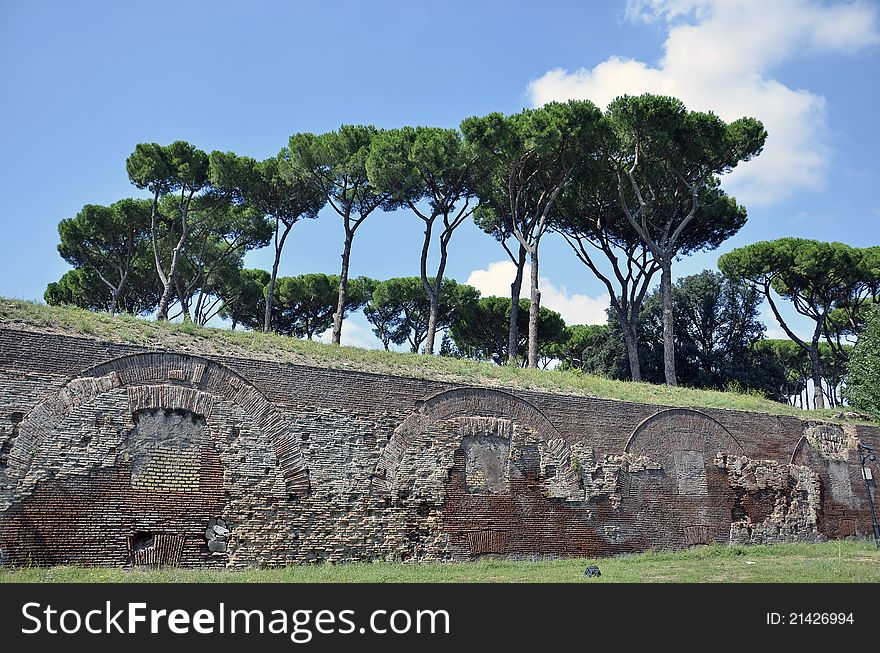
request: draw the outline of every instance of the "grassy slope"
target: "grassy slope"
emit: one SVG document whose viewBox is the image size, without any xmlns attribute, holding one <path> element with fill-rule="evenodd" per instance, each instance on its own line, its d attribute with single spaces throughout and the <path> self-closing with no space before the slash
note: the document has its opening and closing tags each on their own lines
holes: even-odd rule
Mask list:
<svg viewBox="0 0 880 653">
<path fill-rule="evenodd" d="M 244 331 L 199 327 L 189 324 L 170 324 L 123 316 L 111 316 L 68 307 L 52 307 L 25 301 L 0 298 L 0 327 L 7 327 L 86 336 L 104 341 L 207 355 L 222 355 L 364 371 L 469 384 L 559 392 L 669 406 L 744 410 L 812 418 L 831 418 L 840 411 L 808 412 L 752 395 L 619 381 L 573 372 L 514 368 L 470 360 L 334 346 L 282 336 Z"/>
<path fill-rule="evenodd" d="M 579 559 L 532 562 L 494 560 L 453 564 L 410 564 L 388 563 L 293 566 L 275 569 L 231 571 L 206 571 L 182 569 L 136 570 L 60 567 L 0 571 L 0 582 L 389 582 L 873 582 L 880 582 L 880 550 L 871 542 L 840 541 L 817 544 L 781 544 L 770 546 L 730 546 L 714 545 L 675 552 L 652 552 L 595 560 Z M 600 579 L 585 579 L 582 574 L 587 564 L 598 564 L 602 573 Z"/>
</svg>

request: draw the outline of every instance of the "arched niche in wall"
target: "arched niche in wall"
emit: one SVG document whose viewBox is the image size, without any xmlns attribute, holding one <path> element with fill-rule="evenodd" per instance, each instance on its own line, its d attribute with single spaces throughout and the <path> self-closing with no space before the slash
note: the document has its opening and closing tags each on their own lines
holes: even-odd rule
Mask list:
<svg viewBox="0 0 880 653">
<path fill-rule="evenodd" d="M 857 449 L 860 440 L 853 425 L 806 422 L 803 434 L 795 446 L 791 456 L 791 464 L 808 467 L 818 474 L 822 489 L 821 506 L 816 517 L 818 529 L 823 535 L 832 539 L 857 536 L 871 536 L 872 528 L 866 491 Z M 880 499 L 875 491 L 875 510 L 880 511 Z M 870 446 L 880 445 L 876 440 Z"/>
<path fill-rule="evenodd" d="M 289 497 L 303 496 L 309 493 L 309 474 L 299 444 L 289 431 L 286 420 L 257 388 L 237 373 L 218 363 L 201 357 L 160 352 L 123 356 L 85 370 L 36 406 L 21 422 L 6 461 L 5 477 L 14 482 L 25 478 L 40 447 L 41 440 L 75 410 L 103 394 L 124 388 L 127 392 L 128 411 L 131 416 L 155 422 L 159 418 L 148 414 L 156 411 L 183 412 L 206 418 L 210 416 L 214 398 L 224 399 L 241 409 L 271 442 Z"/>
<path fill-rule="evenodd" d="M 515 428 L 524 429 L 540 441 L 542 459 L 538 461 L 542 469 L 551 469 L 554 475 L 553 485 L 559 498 L 578 492 L 578 479 L 573 466 L 569 445 L 549 419 L 536 407 L 526 400 L 507 392 L 484 388 L 458 388 L 441 392 L 418 404 L 415 411 L 395 430 L 383 450 L 371 480 L 371 492 L 375 494 L 390 493 L 398 479 L 399 468 L 408 450 L 439 424 L 451 420 L 456 420 L 461 452 L 465 458 L 468 491 L 478 494 L 501 494 L 507 491 L 509 468 Z"/>
<path fill-rule="evenodd" d="M 719 422 L 705 413 L 691 409 L 675 408 L 660 411 L 642 421 L 628 438 L 624 453 L 647 459 L 648 463 L 640 466 L 641 471 L 627 474 L 624 483 L 627 489 L 623 507 L 630 515 L 627 528 L 632 529 L 628 535 L 642 539 L 644 546 L 679 546 L 728 540 L 734 496 L 726 478 L 726 472 L 714 465 L 716 454 L 740 455 L 744 451 L 736 438 Z"/>
<path fill-rule="evenodd" d="M 578 467 L 568 442 L 541 410 L 527 400 L 507 392 L 481 388 L 459 388 L 439 393 L 423 402 L 395 430 L 381 454 L 371 481 L 371 492 L 394 502 L 404 510 L 434 512 L 437 517 L 431 527 L 441 531 L 445 547 L 444 555 L 454 559 L 471 559 L 486 555 L 594 555 L 604 544 L 595 529 L 594 511 L 585 505 Z M 411 555 L 417 556 L 419 533 L 414 533 Z"/>
<path fill-rule="evenodd" d="M 150 353 L 121 357 L 86 370 L 49 395 L 17 423 L 16 433 L 0 474 L 4 491 L 0 496 L 0 545 L 12 564 L 105 564 L 117 566 L 131 564 L 225 565 L 228 555 L 251 554 L 251 538 L 237 539 L 236 527 L 243 533 L 256 529 L 267 518 L 259 511 L 309 493 L 309 476 L 299 445 L 288 430 L 287 421 L 252 384 L 227 367 L 204 358 L 166 353 Z M 205 531 L 211 519 L 226 517 L 233 529 L 231 537 L 211 542 Z"/>
</svg>

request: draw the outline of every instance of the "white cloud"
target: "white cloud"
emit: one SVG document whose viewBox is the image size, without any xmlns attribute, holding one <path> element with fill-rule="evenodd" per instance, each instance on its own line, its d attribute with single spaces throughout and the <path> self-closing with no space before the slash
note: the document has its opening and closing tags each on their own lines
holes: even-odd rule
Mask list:
<svg viewBox="0 0 880 653">
<path fill-rule="evenodd" d="M 768 76 L 773 66 L 805 54 L 845 53 L 851 54 L 880 42 L 877 7 L 861 1 L 830 4 L 806 0 L 629 0 L 626 17 L 632 21 L 662 22 L 668 26 L 663 55 L 656 67 L 640 61 L 613 56 L 594 67 L 573 72 L 555 68 L 528 85 L 532 102 L 537 106 L 553 100 L 589 99 L 602 108 L 619 95 L 649 92 L 677 96 L 692 110 L 711 110 L 727 121 L 751 115 L 763 121 L 770 135 L 762 155 L 731 172 L 724 185 L 744 203 L 767 204 L 801 190 L 823 185 L 830 155 L 824 97 L 809 90 L 791 88 Z"/>
<path fill-rule="evenodd" d="M 541 305 L 560 313 L 567 324 L 603 324 L 607 322 L 606 310 L 610 301 L 607 294 L 594 297 L 582 294 L 569 294 L 565 286 L 554 286 L 548 278 L 539 275 L 539 287 L 541 291 Z M 490 264 L 487 269 L 479 269 L 471 272 L 466 283 L 478 289 L 483 296 L 491 296 L 510 297 L 510 285 L 516 276 L 516 266 L 510 261 L 499 261 Z M 529 298 L 529 283 L 530 267 L 527 263 L 525 270 L 522 293 L 523 298 Z"/>
</svg>

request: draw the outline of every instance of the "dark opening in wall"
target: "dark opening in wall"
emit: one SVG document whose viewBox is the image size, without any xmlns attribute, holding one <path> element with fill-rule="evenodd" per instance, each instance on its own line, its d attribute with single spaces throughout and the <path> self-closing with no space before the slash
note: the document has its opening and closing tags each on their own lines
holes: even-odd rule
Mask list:
<svg viewBox="0 0 880 653">
<path fill-rule="evenodd" d="M 8 468 L 8 457 L 12 449 L 14 439 L 19 435 L 19 426 L 24 419 L 24 412 L 15 411 L 9 414 L 9 418 L 12 425 L 11 432 L 6 439 L 0 442 L 0 469 Z"/>
<path fill-rule="evenodd" d="M 156 566 L 160 565 L 179 566 L 185 540 L 184 536 L 172 533 L 155 533 L 139 531 L 129 537 L 129 555 L 130 563 L 134 566 Z"/>
<path fill-rule="evenodd" d="M 131 537 L 131 550 L 134 552 L 142 551 L 153 546 L 154 544 L 154 535 L 151 533 L 143 532 L 139 532 Z"/>
</svg>

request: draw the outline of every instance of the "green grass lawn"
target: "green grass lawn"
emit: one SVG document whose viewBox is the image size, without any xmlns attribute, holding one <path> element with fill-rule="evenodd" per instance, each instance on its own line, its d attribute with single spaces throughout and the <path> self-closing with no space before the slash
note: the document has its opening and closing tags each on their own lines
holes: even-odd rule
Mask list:
<svg viewBox="0 0 880 653">
<path fill-rule="evenodd" d="M 771 546 L 732 546 L 714 545 L 675 552 L 650 552 L 612 558 L 556 560 L 538 562 L 489 560 L 471 563 L 421 564 L 378 563 L 292 566 L 284 568 L 231 571 L 210 571 L 183 569 L 134 570 L 72 567 L 34 568 L 0 571 L 0 582 L 202 582 L 206 583 L 251 582 L 591 582 L 880 582 L 880 550 L 871 542 L 842 541 L 813 544 L 783 544 Z M 603 575 L 597 579 L 587 579 L 582 575 L 587 564 L 598 564 Z"/>
<path fill-rule="evenodd" d="M 83 336 L 103 341 L 210 356 L 229 356 L 379 373 L 473 385 L 558 392 L 676 407 L 711 408 L 752 411 L 814 419 L 833 419 L 841 410 L 805 411 L 752 394 L 714 391 L 612 380 L 575 371 L 534 370 L 464 359 L 334 346 L 290 337 L 247 331 L 200 327 L 193 324 L 161 323 L 129 316 L 112 316 L 71 307 L 51 307 L 37 303 L 0 297 L 0 326 Z"/>
</svg>

